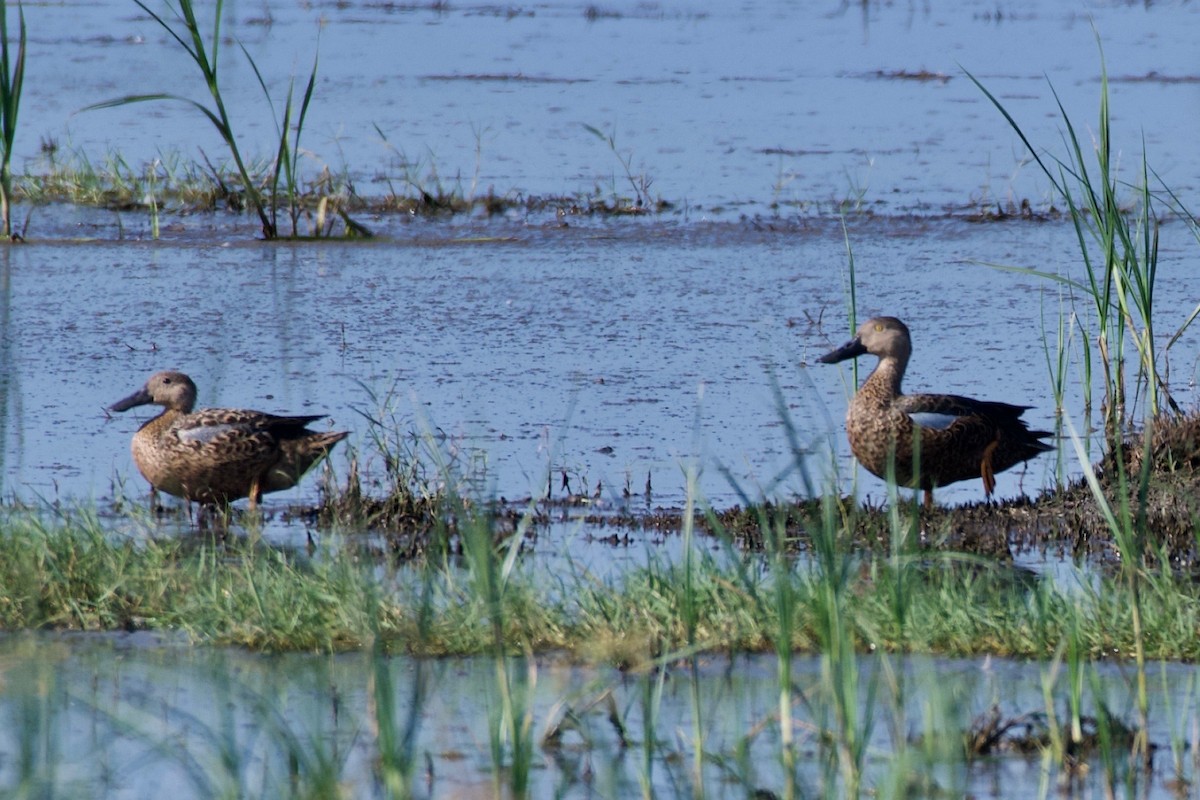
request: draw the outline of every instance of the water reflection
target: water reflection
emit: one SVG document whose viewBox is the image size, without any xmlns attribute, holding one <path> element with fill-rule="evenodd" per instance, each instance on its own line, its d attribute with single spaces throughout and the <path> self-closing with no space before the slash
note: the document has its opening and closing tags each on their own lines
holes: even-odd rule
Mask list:
<svg viewBox="0 0 1200 800">
<path fill-rule="evenodd" d="M 489 722 L 500 707 L 494 663 L 489 659 L 414 660 L 401 657 L 377 659 L 369 654 L 261 656 L 196 648 L 135 634 L 104 637 L 25 635 L 0 638 L 0 719 L 1 781 L 7 791 L 33 787 L 54 795 L 211 797 L 230 793 L 269 797 L 323 786 L 360 797 L 385 796 L 387 777 L 412 787 L 417 796 L 451 796 L 484 791 L 511 778 L 488 756 Z M 541 659 L 532 666 L 531 738 L 535 745 L 530 796 L 627 796 L 640 793 L 646 779 L 660 797 L 688 794 L 696 755 L 687 736 L 695 714 L 702 718 L 706 794 L 721 797 L 782 789 L 775 715 L 779 698 L 773 658 L 703 658 L 696 673 L 676 667 L 638 675 Z M 1045 710 L 1041 687 L 1049 668 L 997 659 L 954 660 L 913 657 L 890 661 L 861 659 L 860 685 L 876 687 L 857 712 L 871 733 L 866 782 L 881 790 L 923 775 L 949 794 L 993 797 L 1044 796 L 1042 763 L 1016 755 L 971 765 L 962 760 L 961 733 L 994 703 L 1008 715 Z M 837 727 L 823 687 L 821 658 L 796 657 L 791 678 L 800 701 L 793 710 L 800 738 L 799 785 L 828 797 L 825 736 Z M 1134 688 L 1119 667 L 1100 664 L 1088 702 L 1104 702 L 1118 717 L 1130 718 Z M 1194 666 L 1150 666 L 1162 679 L 1162 708 L 1188 709 L 1198 686 Z M 1171 765 L 1167 763 L 1144 787 L 1144 797 L 1170 797 Z M 1150 739 L 1163 747 L 1180 733 L 1176 719 L 1154 718 Z M 1079 776 L 1084 792 L 1101 790 L 1104 770 Z"/>
<path fill-rule="evenodd" d="M 15 336 L 12 318 L 12 303 L 13 293 L 11 267 L 11 247 L 0 247 L 0 499 L 7 495 L 5 479 L 9 471 L 8 459 L 10 452 L 19 457 L 24 450 L 19 441 L 25 435 L 18 410 L 20 406 L 20 388 L 14 362 Z M 10 424 L 17 441 L 11 444 L 9 439 Z"/>
</svg>

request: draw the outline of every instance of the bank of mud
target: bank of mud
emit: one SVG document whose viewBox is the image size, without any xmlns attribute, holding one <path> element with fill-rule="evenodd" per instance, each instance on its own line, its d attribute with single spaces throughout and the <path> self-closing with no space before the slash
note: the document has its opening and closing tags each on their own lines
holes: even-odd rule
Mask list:
<svg viewBox="0 0 1200 800">
<path fill-rule="evenodd" d="M 1031 550 L 1053 551 L 1058 555 L 1084 556 L 1115 562 L 1119 557 L 1109 515 L 1139 533 L 1149 555 L 1180 569 L 1192 569 L 1196 562 L 1200 512 L 1200 413 L 1162 420 L 1150 432 L 1129 437 L 1094 466 L 1093 473 L 1108 510 L 1098 501 L 1091 483 L 1082 477 L 1065 486 L 1047 489 L 1038 496 L 926 509 L 905 499 L 896 514 L 885 505 L 863 505 L 846 496 L 834 502 L 832 517 L 847 545 L 867 551 L 890 551 L 892 532 L 899 526 L 917 537 L 909 544 L 919 549 L 958 551 L 1001 560 Z M 590 541 L 622 548 L 642 539 L 647 532 L 667 537 L 681 532 L 686 516 L 681 508 L 654 506 L 650 496 L 632 496 L 617 504 L 594 496 L 565 494 L 545 500 L 498 500 L 488 505 L 426 497 L 420 503 L 409 497 L 370 498 L 356 484 L 342 489 L 326 487 L 321 505 L 307 512 L 323 526 L 374 531 L 388 544 L 380 550 L 402 560 L 422 555 L 435 543 L 455 551 L 460 521 L 482 513 L 491 519 L 498 541 L 518 533 L 532 542 L 551 524 L 569 522 L 588 527 Z M 694 522 L 705 535 L 726 538 L 738 548 L 751 551 L 765 548 L 764 528 L 782 532 L 787 546 L 801 551 L 809 546 L 810 532 L 825 526 L 830 514 L 822 498 L 699 511 Z"/>
</svg>

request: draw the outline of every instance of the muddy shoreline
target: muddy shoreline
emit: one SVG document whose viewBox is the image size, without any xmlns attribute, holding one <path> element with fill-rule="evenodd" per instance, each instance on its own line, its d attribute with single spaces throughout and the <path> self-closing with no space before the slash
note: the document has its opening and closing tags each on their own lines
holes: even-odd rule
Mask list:
<svg viewBox="0 0 1200 800">
<path fill-rule="evenodd" d="M 1020 552 L 1053 550 L 1106 563 L 1119 563 L 1119 553 L 1109 519 L 1085 477 L 1061 487 L 1051 487 L 1033 498 L 1024 496 L 1002 500 L 927 508 L 903 498 L 902 520 L 915 523 L 919 538 L 917 549 L 949 550 L 1005 560 Z M 1197 559 L 1196 521 L 1200 515 L 1200 413 L 1161 421 L 1149 438 L 1134 436 L 1122 443 L 1123 468 L 1110 452 L 1092 469 L 1106 504 L 1118 521 L 1127 519 L 1132 529 L 1146 531 L 1147 552 L 1177 569 L 1192 569 Z M 588 541 L 622 548 L 641 541 L 640 534 L 676 535 L 682 530 L 687 516 L 680 507 L 653 506 L 649 495 L 626 495 L 618 506 L 602 497 L 568 493 L 543 500 L 499 498 L 486 507 L 500 540 L 520 530 L 531 540 L 552 524 L 581 524 L 592 530 Z M 395 557 L 408 558 L 422 554 L 437 530 L 456 531 L 456 515 L 441 516 L 435 505 L 421 505 L 395 497 L 382 500 L 366 497 L 356 488 L 333 495 L 327 489 L 325 499 L 319 506 L 291 509 L 289 513 L 325 526 L 358 527 L 383 534 Z M 763 522 L 785 526 L 790 547 L 807 549 L 810 533 L 824 523 L 824 498 L 699 510 L 694 521 L 698 529 L 712 536 L 728 537 L 737 548 L 752 551 L 763 550 Z M 852 547 L 866 551 L 890 551 L 894 516 L 885 505 L 857 504 L 851 497 L 836 499 L 837 522 Z"/>
</svg>

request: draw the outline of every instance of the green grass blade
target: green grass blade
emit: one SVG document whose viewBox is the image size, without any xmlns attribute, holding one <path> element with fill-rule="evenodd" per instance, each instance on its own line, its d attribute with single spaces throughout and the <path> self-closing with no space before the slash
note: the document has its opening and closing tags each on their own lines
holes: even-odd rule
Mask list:
<svg viewBox="0 0 1200 800">
<path fill-rule="evenodd" d="M 0 97 L 3 101 L 3 133 L 5 145 L 5 159 L 7 163 L 11 156 L 11 147 L 15 137 L 20 100 L 22 93 L 25 64 L 27 33 L 23 9 L 19 8 L 19 24 L 18 45 L 15 65 L 10 73 L 7 43 L 8 37 L 6 20 L 0 33 L 5 43 L 2 69 L 3 84 L 0 88 Z M 7 14 L 2 15 L 5 19 Z"/>
<path fill-rule="evenodd" d="M 167 32 L 171 37 L 175 39 L 194 61 L 201 63 L 199 59 L 189 43 L 179 36 L 172 26 L 140 0 L 133 1 Z"/>
<path fill-rule="evenodd" d="M 971 72 L 960 66 L 964 73 L 1004 117 L 1023 143 L 1030 154 L 1057 190 L 1061 191 L 1061 187 L 1054 175 L 1045 163 L 1016 121 L 1002 104 Z"/>
<path fill-rule="evenodd" d="M 969 262 L 1000 271 L 1015 273 L 1052 281 L 1081 292 L 1088 292 L 1088 287 L 1076 281 L 1059 274 L 1031 268 L 972 259 Z"/>
<path fill-rule="evenodd" d="M 305 91 L 297 121 L 297 142 L 304 123 L 315 89 L 315 85 L 318 69 L 318 57 L 314 57 L 313 65 Z"/>
<path fill-rule="evenodd" d="M 180 102 L 190 105 L 205 115 L 222 134 L 227 130 L 221 119 L 207 107 L 195 100 L 177 95 L 167 94 L 150 94 L 146 95 L 130 95 L 94 104 L 84 107 L 83 111 L 97 110 L 122 106 L 143 102 L 163 100 L 168 100 Z"/>
</svg>

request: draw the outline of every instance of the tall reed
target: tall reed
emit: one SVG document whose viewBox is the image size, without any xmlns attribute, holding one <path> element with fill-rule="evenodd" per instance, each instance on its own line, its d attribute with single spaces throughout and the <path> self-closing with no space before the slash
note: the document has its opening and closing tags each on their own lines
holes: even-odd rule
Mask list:
<svg viewBox="0 0 1200 800">
<path fill-rule="evenodd" d="M 778 720 L 779 746 L 777 757 L 783 773 L 782 797 L 789 800 L 797 796 L 797 751 L 794 714 L 795 696 L 792 674 L 795 644 L 794 633 L 800 616 L 807 608 L 798 589 L 794 555 L 790 551 L 785 513 L 772 514 L 766 506 L 752 498 L 727 469 L 722 472 L 747 507 L 755 507 L 757 522 L 765 550 L 765 565 L 770 575 L 769 592 L 764 592 L 752 566 L 735 551 L 731 535 L 709 509 L 708 525 L 724 546 L 727 559 L 734 565 L 739 586 L 750 600 L 757 616 L 769 624 L 766 630 L 775 659 L 776 688 L 777 698 L 775 714 Z M 790 427 L 790 418 L 785 415 L 785 427 Z"/>
<path fill-rule="evenodd" d="M 1188 769 L 1186 756 L 1189 745 L 1189 737 L 1186 728 L 1188 722 L 1196 723 L 1196 713 L 1193 707 L 1193 695 L 1197 682 L 1197 675 L 1194 671 L 1185 682 L 1189 689 L 1183 695 L 1182 708 L 1173 708 L 1168 676 L 1167 663 L 1160 663 L 1161 697 L 1164 706 L 1167 710 L 1166 717 L 1168 724 L 1169 743 L 1172 762 L 1171 765 L 1176 783 L 1181 786 L 1186 786 L 1193 782 L 1190 776 L 1194 773 Z M 1200 747 L 1200 741 L 1193 741 L 1192 748 Z"/>
<path fill-rule="evenodd" d="M 26 52 L 26 26 L 22 6 L 18 4 L 19 29 L 15 54 L 9 41 L 7 0 L 0 0 L 0 235 L 11 241 L 14 236 L 12 222 L 12 182 L 11 161 L 16 134 L 19 108 L 22 93 Z"/>
<path fill-rule="evenodd" d="M 403 719 L 398 718 L 396 707 L 397 696 L 391 660 L 388 656 L 379 612 L 368 616 L 372 634 L 372 645 L 368 656 L 370 663 L 370 722 L 373 726 L 378 753 L 377 768 L 380 780 L 389 797 L 400 798 L 412 797 L 418 760 L 417 742 L 425 705 L 432 687 L 432 665 L 428 659 L 417 657 L 413 666 L 406 714 Z M 428 641 L 433 617 L 433 586 L 437 572 L 436 559 L 431 557 L 418 566 L 421 578 L 420 596 L 416 608 L 416 640 L 421 648 Z M 383 599 L 374 584 L 366 588 L 372 610 L 383 608 Z M 440 542 L 447 537 L 438 537 Z"/>
<path fill-rule="evenodd" d="M 212 107 L 182 95 L 167 93 L 129 95 L 88 106 L 86 110 L 103 109 L 150 101 L 167 100 L 185 103 L 200 111 L 214 126 L 225 143 L 235 164 L 247 203 L 258 215 L 264 239 L 275 239 L 279 235 L 276 213 L 278 186 L 281 173 L 287 177 L 291 212 L 295 220 L 295 155 L 298 149 L 299 137 L 315 83 L 316 66 L 315 62 L 298 118 L 294 142 L 289 141 L 292 105 L 290 88 L 282 123 L 278 128 L 279 141 L 269 196 L 265 198 L 242 155 L 236 134 L 223 97 L 218 74 L 224 0 L 216 0 L 210 38 L 207 42 L 197 19 L 193 0 L 169 0 L 168 7 L 175 17 L 179 27 L 152 10 L 141 0 L 133 1 L 179 44 L 197 67 L 212 99 Z M 243 46 L 244 52 L 270 103 L 270 96 L 258 67 Z"/>
<path fill-rule="evenodd" d="M 689 693 L 691 708 L 691 736 L 692 758 L 691 785 L 693 798 L 705 797 L 704 768 L 705 719 L 699 693 L 700 686 L 697 647 L 697 632 L 700 610 L 696 585 L 699 566 L 695 540 L 695 516 L 697 512 L 698 475 L 696 463 L 692 462 L 686 469 L 686 496 L 683 520 L 684 580 L 680 611 L 684 628 L 689 672 Z"/>
<path fill-rule="evenodd" d="M 795 543 L 789 539 L 786 507 L 773 514 L 760 498 L 752 498 L 726 470 L 727 479 L 747 506 L 755 507 L 770 577 L 770 597 L 762 598 L 757 583 L 743 564 L 738 567 L 738 578 L 764 619 L 774 622 L 770 634 L 777 669 L 780 746 L 779 758 L 784 774 L 783 797 L 797 797 L 797 748 L 793 707 L 797 697 L 791 678 L 796 627 L 802 623 L 814 634 L 821 658 L 821 676 L 818 694 L 823 703 L 802 694 L 798 698 L 814 713 L 834 712 L 832 724 L 818 718 L 822 751 L 829 754 L 826 763 L 827 794 L 857 797 L 863 788 L 866 747 L 874 722 L 874 706 L 878 673 L 873 674 L 863 693 L 850 588 L 858 562 L 845 533 L 854 523 L 843 518 L 837 489 L 824 490 L 812 516 L 807 519 L 807 570 L 798 569 Z M 817 495 L 817 485 L 808 466 L 813 449 L 803 441 L 777 379 L 771 375 L 771 389 L 792 457 L 790 472 L 798 475 L 806 496 Z M 834 781 L 841 784 L 840 791 L 833 788 Z"/>
<path fill-rule="evenodd" d="M 1120 576 L 1129 593 L 1136 683 L 1136 702 L 1139 718 L 1139 727 L 1134 739 L 1133 752 L 1149 767 L 1153 751 L 1148 740 L 1149 714 L 1146 643 L 1143 619 L 1143 596 L 1149 576 L 1147 569 L 1147 550 L 1148 542 L 1145 507 L 1153 461 L 1150 450 L 1152 446 L 1152 427 L 1145 432 L 1141 467 L 1136 486 L 1130 486 L 1121 439 L 1115 441 L 1116 488 L 1117 505 L 1114 509 L 1088 462 L 1086 451 L 1069 418 L 1067 424 L 1068 433 L 1091 493 L 1112 535 L 1121 558 Z"/>
<path fill-rule="evenodd" d="M 1144 143 L 1140 174 L 1132 196 L 1133 212 L 1126 211 L 1120 196 L 1121 181 L 1113 162 L 1108 80 L 1102 50 L 1099 118 L 1094 149 L 1094 166 L 1057 92 L 1050 86 L 1066 129 L 1064 139 L 1069 155 L 1045 160 L 1004 105 L 969 71 L 967 76 L 1002 114 L 1068 207 L 1086 272 L 1084 282 L 1076 283 L 1041 273 L 1081 288 L 1090 300 L 1097 321 L 1096 344 L 1105 380 L 1104 418 L 1110 440 L 1121 432 L 1129 421 L 1130 389 L 1126 375 L 1126 337 L 1137 355 L 1137 370 L 1133 385 L 1134 403 L 1144 395 L 1146 420 L 1168 410 L 1178 410 L 1159 368 L 1159 357 L 1154 331 L 1154 289 L 1158 264 L 1158 225 Z M 1195 311 L 1178 330 L 1184 330 L 1196 316 Z"/>
<path fill-rule="evenodd" d="M 464 507 L 458 506 L 457 515 L 466 521 L 462 531 L 463 548 L 469 564 L 474 592 L 487 608 L 487 620 L 491 630 L 491 655 L 499 704 L 489 709 L 489 732 L 490 750 L 494 767 L 493 784 L 498 797 L 504 788 L 500 781 L 503 775 L 508 774 L 507 788 L 513 798 L 527 797 L 529 790 L 529 776 L 534 754 L 532 699 L 537 673 L 536 662 L 527 642 L 523 644 L 521 654 L 509 656 L 505 595 L 507 584 L 513 572 L 521 545 L 521 534 L 514 535 L 507 543 L 507 554 L 502 559 L 494 544 L 491 517 L 471 513 Z"/>
<path fill-rule="evenodd" d="M 317 72 L 318 61 L 315 57 L 296 120 L 293 138 L 289 139 L 292 127 L 294 78 L 289 84 L 285 105 L 281 120 L 277 125 L 278 146 L 269 185 L 269 214 L 272 227 L 278 233 L 278 213 L 281 179 L 283 180 L 292 237 L 298 236 L 298 222 L 301 211 L 298 164 L 301 134 L 314 91 Z M 266 83 L 257 65 L 243 45 L 242 50 L 253 70 L 269 106 L 274 107 L 274 102 Z M 315 235 L 320 235 L 321 227 L 317 225 Z"/>
</svg>

